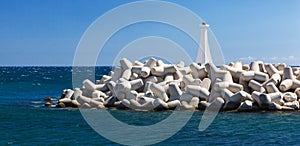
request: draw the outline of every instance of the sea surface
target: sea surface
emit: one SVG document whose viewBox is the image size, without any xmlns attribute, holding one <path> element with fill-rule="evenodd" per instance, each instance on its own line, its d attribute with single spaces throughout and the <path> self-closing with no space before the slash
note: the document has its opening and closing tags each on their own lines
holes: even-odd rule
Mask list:
<svg viewBox="0 0 300 146">
<path fill-rule="evenodd" d="M 72 88 L 72 67 L 0 67 L 0 145 L 119 145 L 107 139 L 95 132 L 83 118 L 79 110 L 75 109 L 68 109 L 48 108 L 43 106 L 44 103 L 43 98 L 49 96 L 55 98 L 59 98 L 63 89 Z M 196 111 L 188 122 L 178 133 L 166 140 L 156 145 L 300 145 L 300 112 L 260 112 L 246 113 L 220 112 L 211 125 L 204 131 L 198 131 L 198 127 L 203 111 Z M 110 110 L 110 113 L 122 121 L 132 125 L 151 125 L 162 120 L 170 115 L 173 111 L 151 112 L 147 112 Z M 110 67 L 96 67 L 96 78 L 100 78 L 104 74 L 109 73 Z"/>
</svg>

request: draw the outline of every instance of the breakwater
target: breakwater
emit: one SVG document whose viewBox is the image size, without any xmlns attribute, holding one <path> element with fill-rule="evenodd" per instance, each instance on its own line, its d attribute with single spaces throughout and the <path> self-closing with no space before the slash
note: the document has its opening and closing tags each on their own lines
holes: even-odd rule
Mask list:
<svg viewBox="0 0 300 146">
<path fill-rule="evenodd" d="M 300 82 L 299 69 L 290 67 L 284 64 L 271 64 L 260 61 L 251 62 L 250 64 L 243 64 L 239 61 L 218 67 L 211 63 L 201 65 L 194 63 L 186 65 L 181 61 L 177 64 L 165 64 L 163 61 L 151 58 L 143 63 L 136 61 L 132 62 L 125 58 L 120 60 L 120 66 L 116 66 L 108 75 L 104 75 L 101 80 L 97 80 L 93 82 L 89 80 L 83 80 L 83 88 L 68 89 L 64 90 L 61 97 L 55 107 L 62 107 L 97 108 L 101 109 L 108 108 L 129 109 L 149 111 L 150 110 L 203 110 L 210 106 L 220 106 L 222 110 L 246 111 L 269 110 L 299 110 Z M 47 107 L 52 104 L 46 103 Z"/>
</svg>

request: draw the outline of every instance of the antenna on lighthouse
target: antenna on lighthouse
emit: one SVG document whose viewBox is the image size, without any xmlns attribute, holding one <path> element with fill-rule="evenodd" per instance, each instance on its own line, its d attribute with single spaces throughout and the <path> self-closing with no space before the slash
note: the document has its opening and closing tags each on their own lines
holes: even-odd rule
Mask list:
<svg viewBox="0 0 300 146">
<path fill-rule="evenodd" d="M 200 43 L 198 51 L 198 54 L 196 60 L 197 63 L 213 63 L 212 60 L 209 46 L 208 39 L 207 28 L 210 26 L 204 22 L 200 24 L 201 30 Z"/>
</svg>

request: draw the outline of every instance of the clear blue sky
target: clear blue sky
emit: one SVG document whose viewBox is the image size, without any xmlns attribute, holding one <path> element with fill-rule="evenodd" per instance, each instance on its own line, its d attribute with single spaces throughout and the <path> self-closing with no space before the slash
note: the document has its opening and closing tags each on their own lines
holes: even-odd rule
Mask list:
<svg viewBox="0 0 300 146">
<path fill-rule="evenodd" d="M 118 0 L 109 1 L 99 0 L 1 0 L 0 11 L 0 65 L 72 65 L 73 59 L 77 44 L 88 26 L 100 16 L 111 9 L 132 1 Z M 267 62 L 284 62 L 291 65 L 300 65 L 300 0 L 191 0 L 170 0 L 173 2 L 183 6 L 191 10 L 211 25 L 211 29 L 215 34 L 221 46 L 226 62 L 241 60 L 245 62 L 249 62 L 249 60 L 263 60 Z M 136 34 L 151 35 L 158 33 L 160 31 L 154 32 L 146 31 L 138 27 L 131 26 L 128 30 L 133 29 L 141 33 L 133 33 L 130 31 L 125 31 L 123 36 Z M 117 48 L 127 43 L 125 38 L 114 45 L 108 45 L 107 54 L 115 54 L 118 50 Z M 170 32 L 169 36 L 176 31 L 164 26 L 157 25 L 154 27 Z M 100 59 L 104 60 L 111 60 L 111 55 Z M 152 24 L 144 24 L 143 28 Z M 194 54 L 193 51 L 188 53 Z"/>
</svg>

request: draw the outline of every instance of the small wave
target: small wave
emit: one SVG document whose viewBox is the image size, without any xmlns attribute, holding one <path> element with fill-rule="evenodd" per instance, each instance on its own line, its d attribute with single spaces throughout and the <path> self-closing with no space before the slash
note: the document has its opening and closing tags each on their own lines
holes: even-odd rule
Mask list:
<svg viewBox="0 0 300 146">
<path fill-rule="evenodd" d="M 33 86 L 41 86 L 41 83 L 32 83 Z"/>
<path fill-rule="evenodd" d="M 40 101 L 31 101 L 32 104 L 42 104 L 44 102 Z"/>
<path fill-rule="evenodd" d="M 50 77 L 43 77 L 43 79 L 48 80 L 52 80 L 52 78 Z"/>
</svg>

